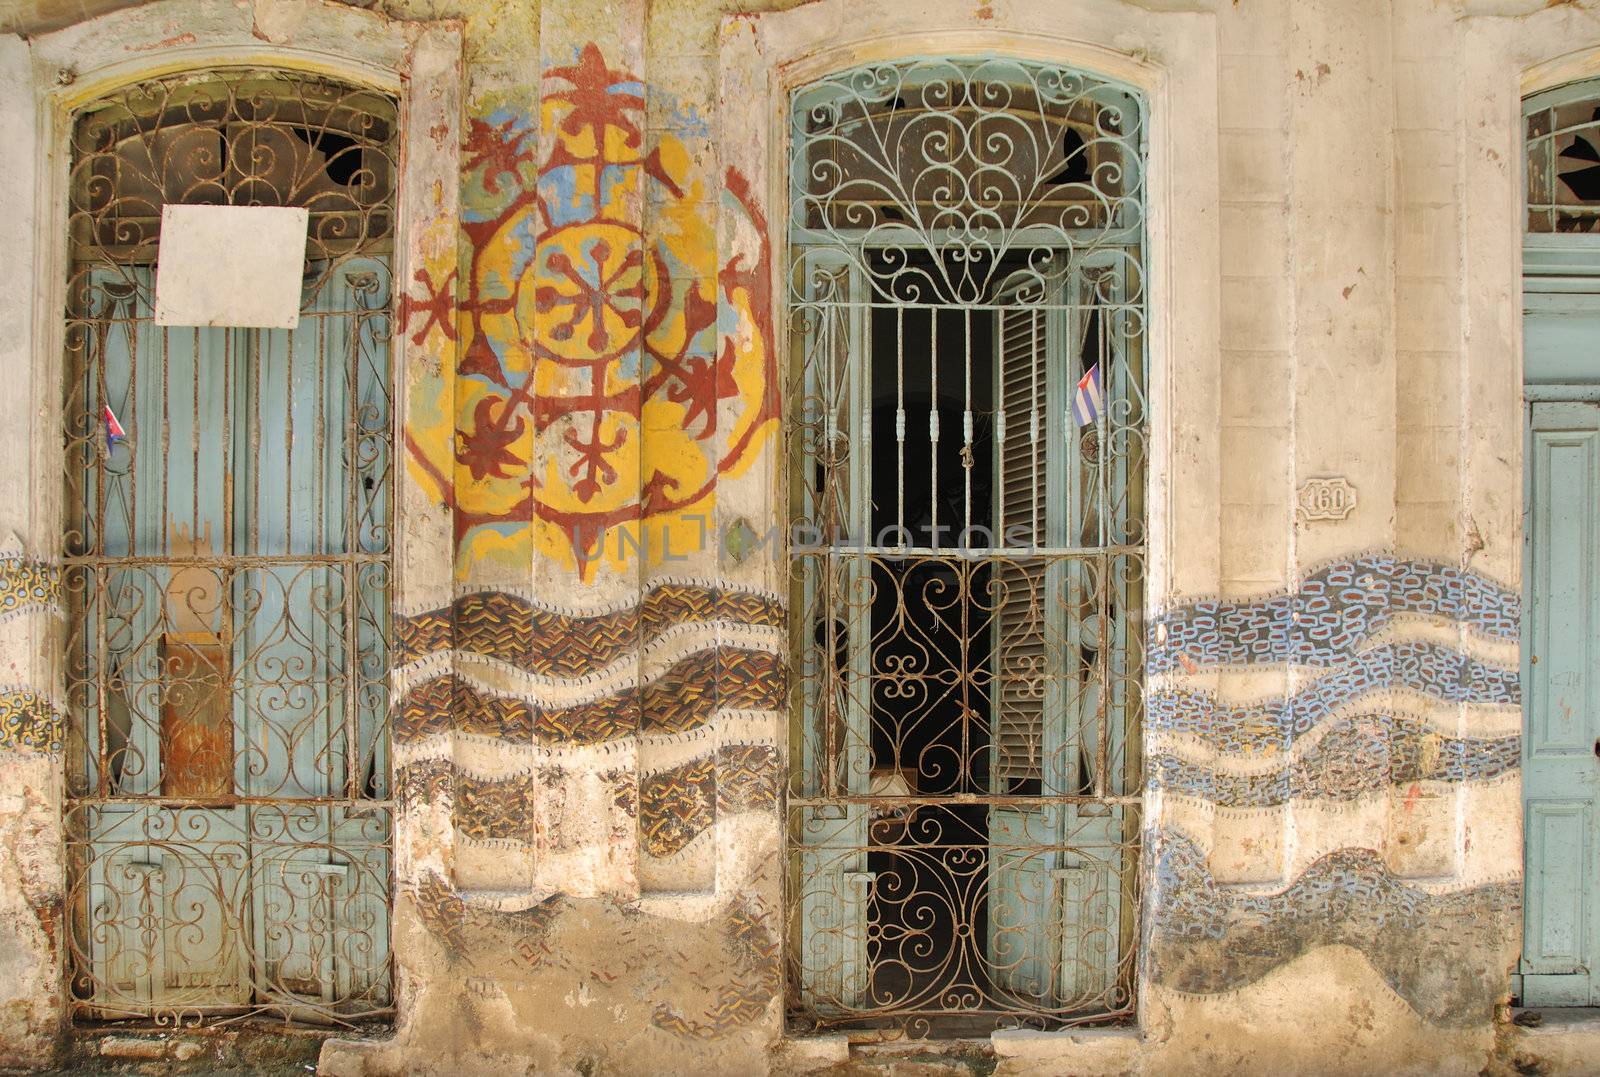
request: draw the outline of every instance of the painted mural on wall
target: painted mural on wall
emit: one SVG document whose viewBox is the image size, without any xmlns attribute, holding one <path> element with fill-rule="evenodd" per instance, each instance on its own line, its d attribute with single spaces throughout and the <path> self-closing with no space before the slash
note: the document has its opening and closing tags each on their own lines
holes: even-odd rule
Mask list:
<svg viewBox="0 0 1600 1077">
<path fill-rule="evenodd" d="M 777 419 L 777 380 L 768 301 L 770 267 L 765 221 L 741 176 L 730 169 L 718 195 L 693 178 L 689 150 L 672 132 L 644 132 L 646 88 L 588 44 L 571 62 L 545 71 L 538 117 L 503 101 L 468 119 L 462 225 L 466 250 L 459 275 L 426 276 L 406 306 L 414 333 L 438 327 L 457 343 L 456 415 L 428 414 L 406 431 L 414 472 L 431 494 L 450 506 L 455 516 L 458 565 L 529 565 L 531 551 L 588 579 L 601 562 L 625 563 L 641 549 L 683 547 L 695 537 L 712 502 L 719 478 L 747 467 Z M 758 254 L 717 264 L 718 209 L 740 216 L 757 241 Z M 644 533 L 650 525 L 669 529 L 658 537 Z"/>
<path fill-rule="evenodd" d="M 552 896 L 523 910 L 491 910 L 463 900 L 442 878 L 429 872 L 410 895 L 438 945 L 437 961 L 457 966 L 473 952 L 494 956 L 477 959 L 465 973 L 466 985 L 474 994 L 492 999 L 502 995 L 501 983 L 540 977 L 553 988 L 549 1012 L 571 1007 L 574 994 L 608 1012 L 639 1013 L 642 1022 L 682 1039 L 708 1040 L 727 1035 L 761 1018 L 781 988 L 781 967 L 774 913 L 752 894 L 734 895 L 722 914 L 702 923 L 675 924 L 670 932 L 635 908 Z M 599 952 L 616 955 L 607 966 L 597 969 L 586 955 Z"/>
<path fill-rule="evenodd" d="M 1283 827 L 1270 813 L 1295 803 L 1328 812 L 1373 797 L 1397 798 L 1404 805 L 1464 787 L 1488 788 L 1519 773 L 1520 684 L 1516 660 L 1521 605 L 1516 591 L 1463 569 L 1379 554 L 1339 561 L 1310 573 L 1289 592 L 1241 601 L 1207 599 L 1171 609 L 1153 623 L 1148 669 L 1157 677 L 1147 705 L 1151 789 L 1202 806 L 1205 812 L 1257 811 L 1253 828 L 1264 834 Z M 1314 948 L 1342 943 L 1361 952 L 1396 993 L 1432 1022 L 1461 1025 L 1486 1019 L 1504 984 L 1491 974 L 1520 921 L 1520 887 L 1515 878 L 1406 877 L 1398 874 L 1380 850 L 1355 846 L 1326 849 L 1283 885 L 1220 885 L 1202 838 L 1168 822 L 1153 836 L 1156 872 L 1152 885 L 1152 976 L 1169 989 L 1205 994 L 1236 990 Z M 1298 671 L 1287 695 L 1241 703 L 1200 688 L 1194 678 L 1217 669 Z M 1476 710 L 1505 735 L 1465 736 L 1447 726 L 1462 705 Z M 1440 643 L 1442 627 L 1460 643 Z"/>
<path fill-rule="evenodd" d="M 402 805 L 449 804 L 454 844 L 540 859 L 551 854 L 625 862 L 628 850 L 666 862 L 681 857 L 716 858 L 711 842 L 719 825 L 755 814 L 772 819 L 783 777 L 772 715 L 782 707 L 786 682 L 780 655 L 784 613 L 779 595 L 691 580 L 662 580 L 632 603 L 586 610 L 501 590 L 465 592 L 449 605 L 396 620 L 403 691 L 394 727 L 397 796 Z M 458 969 L 473 991 L 494 999 L 512 983 L 569 992 L 572 975 L 584 976 L 585 993 L 608 1008 L 644 1007 L 652 1025 L 679 1038 L 721 1037 L 763 1016 L 780 990 L 777 916 L 758 894 L 776 889 L 776 844 L 753 864 L 757 876 L 721 893 L 709 918 L 663 931 L 636 908 L 637 893 L 569 894 L 536 882 L 531 903 L 500 901 L 460 889 L 438 872 L 428 871 L 403 895 L 440 945 L 436 959 Z M 604 951 L 617 956 L 607 967 L 593 970 L 572 955 Z M 641 769 L 636 752 L 649 742 L 667 762 Z"/>
<path fill-rule="evenodd" d="M 412 478 L 454 517 L 457 597 L 436 608 L 406 611 L 395 623 L 400 697 L 394 727 L 397 798 L 403 806 L 448 805 L 453 848 L 498 855 L 510 890 L 475 890 L 429 868 L 402 895 L 474 992 L 493 998 L 508 985 L 569 993 L 572 974 L 609 1010 L 625 1008 L 679 1038 L 720 1036 L 762 1016 L 780 991 L 776 913 L 760 895 L 776 889 L 776 852 L 723 892 L 706 918 L 665 931 L 639 911 L 634 856 L 666 863 L 715 860 L 710 842 L 725 821 L 773 815 L 782 781 L 774 718 L 784 699 L 782 596 L 697 576 L 659 576 L 644 587 L 590 588 L 603 572 L 623 582 L 643 558 L 693 547 L 709 523 L 719 481 L 752 465 L 778 420 L 765 219 L 737 171 L 718 176 L 692 157 L 685 130 L 646 129 L 646 105 L 655 93 L 589 43 L 543 73 L 537 105 L 508 92 L 489 92 L 470 107 L 464 141 L 460 267 L 425 269 L 404 304 L 408 333 L 454 356 L 454 410 L 413 400 L 406 436 Z M 570 956 L 600 949 L 617 959 L 595 971 Z M 582 864 L 594 876 L 581 882 L 555 864 Z"/>
</svg>

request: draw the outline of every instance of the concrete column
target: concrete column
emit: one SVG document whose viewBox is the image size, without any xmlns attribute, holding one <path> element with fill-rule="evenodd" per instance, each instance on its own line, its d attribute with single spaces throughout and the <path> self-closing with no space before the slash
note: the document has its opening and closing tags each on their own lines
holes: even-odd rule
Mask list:
<svg viewBox="0 0 1600 1077">
<path fill-rule="evenodd" d="M 51 529 L 52 514 L 40 507 L 60 503 L 60 470 L 45 448 L 59 409 L 56 387 L 35 384 L 43 343 L 44 296 L 60 293 L 44 285 L 45 267 L 36 243 L 41 211 L 37 195 L 39 123 L 28 44 L 16 36 L 0 36 L 0 246 L 13 270 L 12 285 L 0 291 L 0 371 L 8 390 L 0 396 L 0 457 L 9 463 L 0 472 L 0 589 L 7 613 L 0 617 L 0 1067 L 33 1068 L 50 1062 L 65 1014 L 62 963 L 67 944 L 62 872 L 62 756 L 64 730 L 46 654 L 59 631 L 60 576 L 54 560 L 61 540 Z"/>
<path fill-rule="evenodd" d="M 1294 514 L 1292 554 L 1296 579 L 1304 580 L 1332 561 L 1394 548 L 1395 430 L 1393 175 L 1394 136 L 1390 31 L 1391 4 L 1384 0 L 1337 3 L 1326 0 L 1296 0 L 1291 4 L 1287 63 L 1291 81 L 1289 184 L 1293 293 L 1293 480 L 1296 496 L 1309 495 L 1322 483 L 1352 491 L 1356 504 L 1340 519 L 1317 519 L 1319 513 L 1300 509 Z M 1318 776 L 1308 763 L 1282 816 L 1287 878 L 1294 879 L 1326 851 L 1348 846 L 1382 849 L 1386 827 L 1385 797 L 1338 803 L 1314 793 Z M 1321 646 L 1311 594 L 1301 583 L 1287 611 L 1300 665 L 1313 667 L 1288 685 L 1292 699 L 1311 701 L 1310 679 L 1353 655 Z M 1378 588 L 1383 583 L 1374 576 L 1360 586 Z"/>
<path fill-rule="evenodd" d="M 1295 527 L 1294 560 L 1301 571 L 1360 550 L 1390 548 L 1394 539 L 1395 441 L 1393 218 L 1393 106 L 1389 35 L 1390 4 L 1381 0 L 1359 0 L 1355 4 L 1325 0 L 1295 0 L 1290 5 L 1288 54 L 1291 88 L 1289 183 L 1292 255 L 1294 471 L 1296 489 L 1319 478 L 1343 478 L 1356 489 L 1356 507 L 1343 521 L 1302 521 Z"/>
<path fill-rule="evenodd" d="M 1294 276 L 1289 237 L 1294 208 L 1289 176 L 1291 108 L 1297 84 L 1286 54 L 1291 20 L 1285 5 L 1249 0 L 1219 17 L 1220 272 L 1222 284 L 1220 393 L 1221 455 L 1219 493 L 1219 584 L 1222 597 L 1235 600 L 1282 591 L 1292 580 L 1294 469 Z M 1285 870 L 1281 813 L 1222 808 L 1187 825 L 1210 833 L 1209 869 L 1218 881 L 1243 884 L 1280 882 Z M 1284 670 L 1229 670 L 1203 673 L 1220 699 L 1235 700 L 1287 695 L 1289 681 Z"/>
</svg>

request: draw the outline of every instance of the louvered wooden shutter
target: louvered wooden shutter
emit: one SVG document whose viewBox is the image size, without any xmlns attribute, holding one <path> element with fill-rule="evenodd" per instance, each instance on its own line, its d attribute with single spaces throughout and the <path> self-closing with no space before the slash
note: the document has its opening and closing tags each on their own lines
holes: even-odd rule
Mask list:
<svg viewBox="0 0 1600 1077">
<path fill-rule="evenodd" d="M 1026 554 L 1029 547 L 1050 545 L 1046 448 L 1048 423 L 1047 312 L 1038 302 L 1039 288 L 1003 292 L 997 319 L 995 416 L 996 541 L 1016 551 L 995 565 L 995 687 L 991 787 L 995 794 L 1013 793 L 1026 783 L 1041 781 L 1049 658 L 1043 605 L 1045 563 Z"/>
</svg>

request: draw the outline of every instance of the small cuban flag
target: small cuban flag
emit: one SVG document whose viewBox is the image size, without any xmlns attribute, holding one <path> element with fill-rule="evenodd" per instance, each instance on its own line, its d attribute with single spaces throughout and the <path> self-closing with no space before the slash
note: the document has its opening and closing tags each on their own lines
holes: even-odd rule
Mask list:
<svg viewBox="0 0 1600 1077">
<path fill-rule="evenodd" d="M 103 408 L 107 446 L 113 446 L 118 442 L 126 439 L 127 435 L 108 403 Z"/>
<path fill-rule="evenodd" d="M 1076 425 L 1080 428 L 1094 423 L 1100 414 L 1103 404 L 1100 368 L 1098 362 L 1087 370 L 1077 384 L 1071 409 Z"/>
</svg>

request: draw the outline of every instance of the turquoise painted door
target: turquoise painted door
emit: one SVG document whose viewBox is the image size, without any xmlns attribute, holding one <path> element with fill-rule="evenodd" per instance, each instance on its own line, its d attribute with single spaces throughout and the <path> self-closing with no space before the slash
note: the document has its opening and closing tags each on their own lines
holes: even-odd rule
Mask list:
<svg viewBox="0 0 1600 1077">
<path fill-rule="evenodd" d="M 1526 873 L 1524 945 L 1521 966 L 1522 1000 L 1525 1005 L 1584 1006 L 1600 1003 L 1600 920 L 1595 905 L 1600 834 L 1600 580 L 1600 404 L 1577 401 L 1548 401 L 1529 404 L 1526 467 L 1525 653 L 1524 813 Z M 1529 343 L 1536 346 L 1544 339 L 1538 319 L 1530 315 Z M 1530 367 L 1538 368 L 1538 357 L 1530 354 Z"/>
<path fill-rule="evenodd" d="M 1037 793 L 1041 803 L 996 805 L 989 812 L 988 956 L 998 988 L 1035 1006 L 1059 1008 L 1090 1003 L 1110 991 L 1118 972 L 1121 895 L 1118 877 L 1123 809 L 1115 805 L 1055 800 L 1094 792 L 1100 763 L 1102 718 L 1125 710 L 1126 676 L 1106 677 L 1100 667 L 1121 650 L 1106 644 L 1127 634 L 1124 620 L 1107 598 L 1107 561 L 1081 552 L 1106 543 L 1106 521 L 1125 503 L 1126 474 L 1104 475 L 1082 448 L 1085 436 L 1067 418 L 1072 390 L 1088 366 L 1101 362 L 1111 400 L 1124 393 L 1122 368 L 1093 327 L 1091 311 L 1116 285 L 1109 275 L 1091 284 L 1081 262 L 1071 273 L 1029 274 L 998 294 L 995 324 L 995 399 L 1002 418 L 996 440 L 997 487 L 1007 493 L 995 501 L 994 532 L 1018 552 L 997 563 L 990 782 L 993 796 Z M 1118 756 L 1124 723 L 1114 719 L 1106 731 L 1108 757 Z"/>
<path fill-rule="evenodd" d="M 823 1013 L 855 1010 L 865 1005 L 869 988 L 868 913 L 874 876 L 869 870 L 869 807 L 858 799 L 870 793 L 872 760 L 870 715 L 872 611 L 869 558 L 830 539 L 805 559 L 801 573 L 802 609 L 815 612 L 813 647 L 804 648 L 800 680 L 826 688 L 804 694 L 801 795 L 838 800 L 803 809 L 800 821 L 801 873 L 799 959 L 802 992 L 807 1005 Z M 862 434 L 864 402 L 870 399 L 870 374 L 863 356 L 867 338 L 865 307 L 867 285 L 859 268 L 831 252 L 814 252 L 807 281 L 808 316 L 812 319 L 804 390 L 810 418 L 803 437 L 816 440 L 810 458 L 836 453 L 847 459 L 843 466 L 827 469 L 821 483 L 803 483 L 802 518 L 815 522 L 824 534 L 864 535 L 870 518 L 870 459 L 866 451 L 849 451 L 853 440 Z"/>
</svg>

